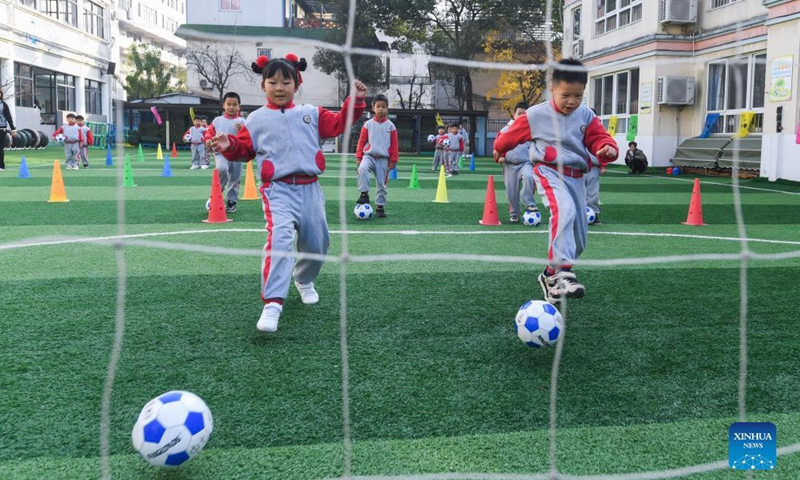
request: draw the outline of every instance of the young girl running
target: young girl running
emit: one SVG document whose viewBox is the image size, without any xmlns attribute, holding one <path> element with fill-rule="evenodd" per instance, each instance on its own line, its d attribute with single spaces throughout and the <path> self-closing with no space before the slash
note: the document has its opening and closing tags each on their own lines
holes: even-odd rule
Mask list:
<svg viewBox="0 0 800 480">
<path fill-rule="evenodd" d="M 212 145 L 230 161 L 248 161 L 255 158 L 261 179 L 260 189 L 266 222 L 267 236 L 262 263 L 261 284 L 261 297 L 265 305 L 257 325 L 259 331 L 276 332 L 292 276 L 304 304 L 316 304 L 320 298 L 313 285 L 324 263 L 321 258 L 302 258 L 294 262 L 295 238 L 298 252 L 325 256 L 329 243 L 329 233 L 325 213 L 325 200 L 317 177 L 325 170 L 325 159 L 319 147 L 321 139 L 335 137 L 343 133 L 347 121 L 346 116 L 351 99 L 345 100 L 339 113 L 308 105 L 296 105 L 293 100 L 302 81 L 300 71 L 304 71 L 307 63 L 292 53 L 283 58 L 268 59 L 262 55 L 251 67 L 262 76 L 261 86 L 267 96 L 267 104 L 249 115 L 243 127 L 234 135 L 219 134 L 212 138 Z M 363 83 L 357 80 L 353 84 L 355 91 L 354 119 L 359 118 L 364 110 L 367 90 Z M 273 255 L 273 251 L 289 252 L 289 256 Z"/>
</svg>

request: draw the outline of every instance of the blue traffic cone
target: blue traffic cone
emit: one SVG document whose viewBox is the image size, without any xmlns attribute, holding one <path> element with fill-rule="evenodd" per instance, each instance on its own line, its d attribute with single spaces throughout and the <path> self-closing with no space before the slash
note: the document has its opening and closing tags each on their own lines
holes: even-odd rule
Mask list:
<svg viewBox="0 0 800 480">
<path fill-rule="evenodd" d="M 470 154 L 470 163 L 469 170 L 473 172 L 474 172 L 476 168 L 475 161 L 474 153 L 472 154 Z"/>
<path fill-rule="evenodd" d="M 19 171 L 18 178 L 26 179 L 31 177 L 27 164 L 26 157 L 22 156 L 20 167 Z"/>
<path fill-rule="evenodd" d="M 395 167 L 394 169 L 390 170 L 389 175 L 389 179 L 397 180 L 398 178 L 397 171 Z"/>
<path fill-rule="evenodd" d="M 108 145 L 107 148 L 107 153 L 105 165 L 108 167 L 112 167 L 114 166 L 113 161 L 113 159 L 110 145 Z"/>
<path fill-rule="evenodd" d="M 172 175 L 170 165 L 169 156 L 165 156 L 164 158 L 164 162 L 163 169 L 161 176 L 164 177 L 171 177 Z"/>
</svg>

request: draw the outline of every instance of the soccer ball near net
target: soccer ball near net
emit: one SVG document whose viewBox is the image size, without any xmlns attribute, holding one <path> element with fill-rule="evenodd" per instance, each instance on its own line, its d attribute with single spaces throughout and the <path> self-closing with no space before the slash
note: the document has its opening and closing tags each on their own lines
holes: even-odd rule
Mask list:
<svg viewBox="0 0 800 480">
<path fill-rule="evenodd" d="M 554 345 L 559 339 L 563 330 L 563 321 L 560 312 L 551 304 L 547 302 L 530 300 L 520 307 L 515 318 L 515 325 L 517 335 L 521 341 L 530 347 L 537 348 L 544 346 Z"/>
<path fill-rule="evenodd" d="M 55 138 L 58 143 L 62 143 L 64 142 L 66 138 L 65 135 L 61 134 L 57 134 Z"/>
<path fill-rule="evenodd" d="M 174 467 L 183 464 L 200 452 L 208 440 L 213 428 L 213 418 L 205 402 L 195 394 L 184 391 L 170 391 L 152 400 L 144 406 L 132 431 L 132 440 L 134 448 L 150 465 Z"/>
<path fill-rule="evenodd" d="M 184 135 L 183 139 L 185 143 L 189 143 L 191 140 L 191 134 L 186 133 L 188 134 Z"/>
<path fill-rule="evenodd" d="M 428 142 L 434 142 L 436 137 L 432 134 L 427 137 Z"/>
<path fill-rule="evenodd" d="M 597 218 L 596 212 L 590 207 L 586 206 L 586 215 L 588 224 L 594 224 Z"/>
<path fill-rule="evenodd" d="M 448 147 L 450 146 L 450 142 L 449 138 L 445 138 L 444 140 L 443 138 L 442 144 L 443 146 Z"/>
<path fill-rule="evenodd" d="M 357 204 L 354 210 L 354 214 L 358 220 L 368 220 L 372 217 L 373 213 L 372 207 L 368 204 Z"/>
<path fill-rule="evenodd" d="M 537 226 L 541 224 L 541 216 L 540 212 L 536 211 L 527 211 L 523 213 L 522 219 L 524 226 Z"/>
</svg>

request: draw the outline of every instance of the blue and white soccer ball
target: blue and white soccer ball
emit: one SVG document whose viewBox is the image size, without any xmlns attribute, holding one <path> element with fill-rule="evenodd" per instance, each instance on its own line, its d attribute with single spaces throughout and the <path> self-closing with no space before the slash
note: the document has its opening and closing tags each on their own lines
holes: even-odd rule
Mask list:
<svg viewBox="0 0 800 480">
<path fill-rule="evenodd" d="M 66 141 L 66 136 L 63 134 L 59 134 L 55 136 L 56 141 L 59 143 L 64 143 L 65 139 Z"/>
<path fill-rule="evenodd" d="M 586 215 L 588 224 L 594 224 L 597 219 L 597 217 L 596 213 L 592 208 L 587 206 L 586 209 Z"/>
<path fill-rule="evenodd" d="M 530 300 L 520 307 L 515 318 L 516 333 L 521 341 L 530 347 L 537 348 L 544 346 L 554 345 L 560 339 L 563 329 L 563 321 L 560 312 L 551 304 L 547 302 Z"/>
<path fill-rule="evenodd" d="M 354 214 L 358 220 L 369 220 L 373 215 L 373 211 L 372 207 L 368 204 L 357 204 L 354 210 Z"/>
<path fill-rule="evenodd" d="M 135 449 L 150 465 L 175 467 L 184 463 L 200 452 L 208 440 L 213 428 L 213 418 L 205 402 L 195 394 L 184 391 L 170 391 L 152 400 L 144 406 L 132 431 L 132 441 Z"/>
<path fill-rule="evenodd" d="M 536 211 L 525 211 L 522 217 L 522 221 L 525 226 L 537 226 L 541 224 L 541 216 L 540 212 Z"/>
<path fill-rule="evenodd" d="M 191 134 L 188 133 L 184 135 L 183 139 L 185 143 L 189 143 L 191 140 Z"/>
<path fill-rule="evenodd" d="M 206 203 L 205 206 L 206 210 L 209 211 L 210 211 L 211 207 L 211 198 L 209 198 Z"/>
<path fill-rule="evenodd" d="M 450 146 L 450 142 L 449 138 L 444 138 L 442 141 L 442 145 L 446 147 L 448 147 Z"/>
<path fill-rule="evenodd" d="M 427 137 L 428 142 L 434 142 L 436 137 L 432 134 Z"/>
</svg>

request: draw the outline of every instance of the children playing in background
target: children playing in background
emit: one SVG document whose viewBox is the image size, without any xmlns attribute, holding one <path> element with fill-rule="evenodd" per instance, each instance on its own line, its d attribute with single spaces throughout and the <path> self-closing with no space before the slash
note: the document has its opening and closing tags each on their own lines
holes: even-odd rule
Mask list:
<svg viewBox="0 0 800 480">
<path fill-rule="evenodd" d="M 593 112 L 581 102 L 589 78 L 582 63 L 572 59 L 564 59 L 553 69 L 550 101 L 529 108 L 524 116 L 519 117 L 494 143 L 496 161 L 518 145 L 531 142 L 529 156 L 535 163 L 534 174 L 545 205 L 550 211 L 548 265 L 538 279 L 546 299 L 551 303 L 560 302 L 566 297 L 582 298 L 585 294 L 585 287 L 577 281 L 576 275 L 572 271 L 572 265 L 586 247 L 588 227 L 585 215 L 586 203 L 586 187 L 583 176 L 591 167 L 590 153 L 597 157 L 601 165 L 614 161 L 618 156 L 616 143 Z M 562 128 L 554 129 L 559 124 Z"/>
<path fill-rule="evenodd" d="M 433 164 L 431 171 L 438 172 L 441 166 L 446 164 L 446 149 L 443 143 L 444 138 L 447 138 L 445 125 L 439 125 L 437 128 L 437 135 L 434 136 L 433 142 L 435 146 L 435 150 Z"/>
<path fill-rule="evenodd" d="M 204 158 L 206 151 L 205 143 L 203 137 L 205 130 L 202 126 L 202 120 L 199 116 L 195 116 L 194 121 L 194 125 L 187 130 L 184 135 L 184 141 L 191 144 L 192 163 L 190 168 L 192 170 L 201 168 L 206 169 L 208 168 L 208 164 L 204 164 Z"/>
<path fill-rule="evenodd" d="M 234 135 L 219 133 L 212 140 L 212 145 L 230 161 L 249 161 L 255 157 L 261 180 L 260 189 L 266 221 L 267 238 L 261 268 L 261 296 L 264 306 L 256 327 L 263 332 L 275 332 L 289 291 L 289 284 L 292 277 L 304 304 L 316 304 L 320 298 L 313 284 L 322 268 L 329 243 L 329 234 L 325 211 L 325 200 L 317 178 L 325 169 L 325 159 L 320 148 L 320 139 L 336 137 L 343 132 L 347 124 L 360 117 L 365 107 L 366 86 L 359 81 L 354 81 L 355 99 L 346 98 L 338 114 L 321 107 L 295 104 L 293 100 L 302 82 L 301 71 L 305 70 L 307 62 L 290 53 L 285 59 L 277 58 L 269 60 L 263 55 L 252 65 L 254 72 L 261 74 L 261 88 L 266 92 L 267 104 L 249 115 L 243 127 Z M 295 239 L 297 252 L 317 256 L 294 259 Z M 353 119 L 346 118 L 351 102 L 355 102 Z M 290 252 L 289 256 L 273 255 L 273 251 L 282 253 Z"/>
<path fill-rule="evenodd" d="M 387 187 L 389 171 L 395 168 L 399 155 L 397 128 L 388 118 L 388 100 L 386 96 L 379 94 L 373 99 L 372 106 L 374 117 L 366 122 L 362 128 L 357 148 L 356 155 L 358 167 L 358 184 L 360 195 L 357 201 L 358 204 L 370 204 L 369 193 L 371 175 L 374 175 L 376 183 L 376 217 L 381 218 L 387 217 L 385 211 Z"/>
<path fill-rule="evenodd" d="M 76 114 L 70 113 L 66 115 L 67 125 L 63 125 L 53 133 L 52 138 L 56 139 L 58 135 L 63 135 L 64 149 L 65 153 L 66 169 L 79 170 L 78 159 L 80 145 L 83 141 L 83 133 L 81 129 L 76 123 Z"/>
<path fill-rule="evenodd" d="M 207 148 L 204 148 L 204 154 L 202 158 L 201 165 L 201 169 L 205 169 L 209 168 L 210 164 L 211 149 Z M 208 130 L 208 118 L 204 115 L 200 117 L 201 119 L 201 128 Z"/>
<path fill-rule="evenodd" d="M 537 212 L 538 208 L 534 197 L 535 189 L 533 174 L 533 165 L 529 157 L 530 141 L 520 144 L 506 153 L 504 157 L 499 157 L 497 161 L 503 165 L 503 175 L 507 197 L 509 204 L 509 222 L 518 223 L 521 217 L 520 204 L 520 184 L 521 182 L 522 200 L 526 211 Z M 526 103 L 521 102 L 516 105 L 513 118 L 506 127 L 500 130 L 497 136 L 498 140 L 502 134 L 507 131 L 516 119 L 525 116 L 528 108 Z"/>
<path fill-rule="evenodd" d="M 464 138 L 458 134 L 458 124 L 452 124 L 448 135 L 447 137 L 449 141 L 449 146 L 447 146 L 447 157 L 448 173 L 452 175 L 458 175 L 459 171 L 458 162 L 460 154 L 464 152 Z"/>
<path fill-rule="evenodd" d="M 229 92 L 224 95 L 222 105 L 224 114 L 215 118 L 206 130 L 204 136 L 207 150 L 211 150 L 211 144 L 213 137 L 220 133 L 231 135 L 236 135 L 244 123 L 244 119 L 240 115 L 240 96 L 234 92 Z M 237 212 L 237 207 L 242 167 L 241 161 L 235 162 L 229 162 L 220 152 L 214 152 L 216 168 L 218 171 L 223 195 L 226 200 L 226 213 L 233 213 Z"/>
<path fill-rule="evenodd" d="M 79 158 L 82 162 L 84 169 L 89 168 L 88 153 L 89 146 L 93 145 L 94 142 L 93 135 L 89 127 L 85 125 L 85 118 L 81 115 L 76 115 L 76 123 L 80 128 L 83 135 L 83 139 L 79 146 Z"/>
</svg>

